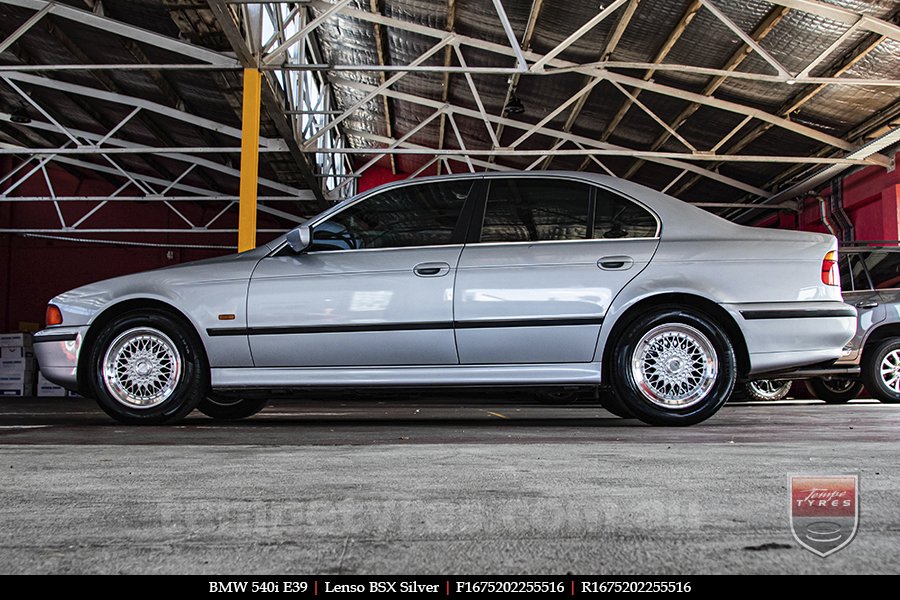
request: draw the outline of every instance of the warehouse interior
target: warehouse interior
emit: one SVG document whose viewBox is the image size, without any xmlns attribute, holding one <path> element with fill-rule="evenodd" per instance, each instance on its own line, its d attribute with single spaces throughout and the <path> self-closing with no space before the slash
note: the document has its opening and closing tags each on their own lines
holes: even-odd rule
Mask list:
<svg viewBox="0 0 900 600">
<path fill-rule="evenodd" d="M 841 245 L 900 246 L 900 4 L 891 0 L 583 0 L 0 0 L 0 327 L 5 359 L 29 358 L 28 335 L 43 327 L 47 302 L 61 292 L 104 279 L 253 249 L 340 202 L 385 183 L 420 177 L 482 171 L 578 171 L 613 175 L 662 192 L 743 225 L 833 234 Z M 128 444 L 144 444 L 166 461 L 165 446 L 252 444 L 260 434 L 281 452 L 273 459 L 287 474 L 298 443 L 288 428 L 296 425 L 315 448 L 368 447 L 359 464 L 398 486 L 416 486 L 414 460 L 390 444 L 416 444 L 425 460 L 441 462 L 440 444 L 465 446 L 454 468 L 490 476 L 491 446 L 509 437 L 509 469 L 530 469 L 532 442 L 554 445 L 546 459 L 565 474 L 579 471 L 567 458 L 565 424 L 574 425 L 573 444 L 626 442 L 610 463 L 627 471 L 626 454 L 647 458 L 634 475 L 662 480 L 663 449 L 686 438 L 630 430 L 570 407 L 516 409 L 519 420 L 493 408 L 361 408 L 350 398 L 317 398 L 310 417 L 286 407 L 232 437 L 223 429 L 174 436 L 143 428 Z M 559 555 L 585 570 L 619 563 L 606 553 L 597 564 L 580 541 L 573 547 L 566 516 L 550 503 L 541 515 L 563 520 L 562 531 L 536 533 L 524 525 L 482 529 L 498 538 L 467 557 L 466 539 L 455 539 L 448 556 L 429 545 L 421 562 L 398 558 L 397 549 L 419 534 L 406 523 L 400 540 L 384 540 L 376 529 L 354 553 L 352 539 L 383 506 L 373 500 L 364 511 L 325 511 L 340 527 L 330 534 L 325 517 L 311 528 L 326 541 L 292 555 L 304 567 L 355 571 L 471 568 L 475 559 L 501 571 L 560 569 Z M 725 488 L 740 489 L 745 458 L 753 459 L 752 475 L 780 490 L 782 471 L 802 468 L 796 456 L 833 455 L 829 430 L 852 448 L 831 466 L 851 471 L 873 453 L 888 457 L 900 417 L 888 405 L 848 404 L 846 413 L 802 413 L 805 407 L 786 406 L 782 431 L 752 421 L 747 411 L 703 440 L 726 454 Z M 94 439 L 95 415 L 85 413 L 70 424 L 50 406 L 11 409 L 10 434 L 45 426 L 7 444 L 118 444 L 112 428 Z M 241 557 L 260 531 L 289 516 L 271 511 L 271 498 L 254 505 L 272 521 L 241 521 L 225 542 L 220 567 L 267 570 L 262 554 Z M 780 562 L 776 552 L 742 552 L 734 562 L 755 571 L 823 572 L 819 563 Z M 67 394 L 24 365 L 0 398 Z M 662 516 L 663 506 L 643 506 L 655 515 L 646 526 L 689 537 L 702 523 L 700 503 L 684 508 L 685 529 Z M 714 538 L 699 538 L 670 550 L 684 561 L 695 551 L 709 570 L 721 569 L 716 552 L 731 553 Z M 637 568 L 665 564 L 638 534 L 624 533 Z M 416 497 L 402 497 L 391 507 L 432 523 L 435 544 L 444 533 Z M 167 528 L 214 531 L 226 517 L 184 521 L 161 508 Z M 22 569 L 58 571 L 85 565 L 35 553 Z M 891 569 L 872 553 L 839 560 L 837 570 Z M 485 506 L 540 518 L 493 489 Z M 355 485 L 341 454 L 323 458 L 341 485 Z M 711 466 L 682 461 L 677 472 L 687 480 L 716 474 Z M 765 472 L 763 447 L 732 454 L 735 441 L 770 445 L 773 473 Z M 546 534 L 565 539 L 544 554 L 521 540 Z M 611 500 L 593 527 L 631 518 Z M 43 454 L 35 462 L 56 483 L 66 478 Z M 769 523 L 745 545 L 767 544 L 778 525 Z M 154 480 L 151 488 L 172 500 L 178 482 Z M 18 571 L 15 560 L 0 542 L 0 571 Z M 885 509 L 878 531 L 896 531 L 896 510 Z M 123 533 L 104 532 L 125 549 L 142 530 Z M 463 519 L 461 505 L 479 512 L 476 499 L 448 508 L 454 520 Z M 123 571 L 141 572 L 146 566 L 128 552 Z M 54 425 L 71 425 L 71 439 L 49 436 Z M 596 432 L 576 428 L 581 420 L 608 425 Z M 239 471 L 227 471 L 226 485 L 241 488 Z M 100 457 L 96 448 L 85 451 L 83 470 Z M 575 513 L 590 505 L 586 496 L 566 505 Z M 598 457 L 578 445 L 578 460 L 587 464 Z M 184 572 L 171 552 L 159 564 Z M 19 481 L 31 491 L 45 488 L 36 478 Z M 328 489 L 330 503 L 354 496 Z M 125 467 L 131 448 L 115 459 L 117 470 Z M 243 469 L 273 458 L 254 454 Z M 877 504 L 890 506 L 890 495 L 881 487 Z M 99 552 L 95 557 L 88 570 L 104 571 Z M 192 546 L 186 553 L 200 561 L 209 557 Z M 118 492 L 104 488 L 101 497 L 114 503 Z M 555 494 L 534 483 L 535 497 Z M 879 537 L 878 553 L 896 543 Z"/>
<path fill-rule="evenodd" d="M 605 172 L 666 192 L 742 223 L 826 231 L 830 226 L 844 241 L 898 239 L 897 180 L 892 150 L 899 139 L 900 13 L 894 2 L 755 1 L 742 4 L 648 0 L 567 3 L 478 1 L 203 2 L 168 0 L 69 1 L 18 0 L 1 2 L 0 165 L 0 258 L 8 283 L 0 303 L 3 330 L 41 321 L 44 303 L 57 292 L 94 280 L 234 251 L 238 244 L 244 68 L 261 73 L 256 240 L 267 240 L 343 198 L 391 180 L 471 170 L 552 169 Z M 836 184 L 842 204 L 827 206 L 824 220 L 816 198 L 830 199 Z M 31 277 L 34 263 L 41 264 L 44 278 Z"/>
</svg>

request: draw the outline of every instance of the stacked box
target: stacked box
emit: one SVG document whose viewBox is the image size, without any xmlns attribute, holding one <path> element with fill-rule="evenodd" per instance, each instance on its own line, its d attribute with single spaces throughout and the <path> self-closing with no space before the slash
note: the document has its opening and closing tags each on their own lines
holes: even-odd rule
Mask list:
<svg viewBox="0 0 900 600">
<path fill-rule="evenodd" d="M 47 380 L 41 373 L 38 373 L 37 380 L 37 396 L 42 397 L 67 397 L 67 390 L 60 386 Z"/>
<path fill-rule="evenodd" d="M 34 381 L 36 369 L 34 358 L 32 337 L 30 333 L 11 333 L 7 334 L 0 334 L 0 396 L 31 396 L 34 392 Z"/>
</svg>

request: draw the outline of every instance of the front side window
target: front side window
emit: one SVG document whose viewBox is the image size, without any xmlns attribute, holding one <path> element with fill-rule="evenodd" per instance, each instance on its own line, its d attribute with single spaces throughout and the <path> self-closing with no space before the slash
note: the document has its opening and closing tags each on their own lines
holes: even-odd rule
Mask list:
<svg viewBox="0 0 900 600">
<path fill-rule="evenodd" d="M 451 244 L 463 207 L 474 180 L 452 180 L 444 182 L 405 186 L 389 190 L 375 196 L 362 200 L 315 226 L 311 251 L 344 250 L 382 248 L 397 248 Z"/>
<path fill-rule="evenodd" d="M 588 229 L 590 200 L 590 188 L 586 184 L 555 179 L 501 178 L 491 181 L 485 212 L 480 242 L 520 242 L 554 240 L 586 239 Z"/>
</svg>

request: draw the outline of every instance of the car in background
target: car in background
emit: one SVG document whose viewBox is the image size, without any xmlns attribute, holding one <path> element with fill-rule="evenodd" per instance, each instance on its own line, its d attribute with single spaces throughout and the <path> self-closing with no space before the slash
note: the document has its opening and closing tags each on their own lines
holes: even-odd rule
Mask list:
<svg viewBox="0 0 900 600">
<path fill-rule="evenodd" d="M 844 403 L 857 397 L 864 388 L 875 398 L 886 403 L 900 403 L 900 247 L 854 245 L 840 247 L 839 267 L 844 300 L 858 309 L 858 323 L 857 332 L 846 348 L 846 355 L 829 367 L 816 369 L 807 369 L 779 374 L 779 378 L 749 381 L 738 388 L 748 400 L 779 400 L 787 395 L 794 380 L 803 379 L 810 395 L 829 403 Z"/>
<path fill-rule="evenodd" d="M 611 389 L 605 404 L 610 411 L 658 425 L 690 425 L 713 416 L 731 394 L 736 378 L 838 359 L 856 329 L 856 310 L 841 300 L 833 235 L 744 227 L 644 186 L 599 174 L 539 171 L 468 174 L 394 182 L 339 204 L 272 241 L 248 252 L 114 279 L 65 292 L 50 301 L 46 328 L 34 337 L 35 352 L 45 378 L 94 398 L 110 416 L 127 423 L 175 423 L 196 408 L 215 419 L 244 418 L 260 410 L 272 391 L 308 391 L 314 388 L 600 386 Z"/>
</svg>

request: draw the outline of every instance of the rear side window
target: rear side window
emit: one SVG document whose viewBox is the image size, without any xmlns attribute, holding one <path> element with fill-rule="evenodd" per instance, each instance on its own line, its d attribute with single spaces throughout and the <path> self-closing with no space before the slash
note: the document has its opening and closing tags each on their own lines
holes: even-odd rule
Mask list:
<svg viewBox="0 0 900 600">
<path fill-rule="evenodd" d="M 480 242 L 517 242 L 583 239 L 587 238 L 590 204 L 590 187 L 586 184 L 557 179 L 501 178 L 490 181 L 489 189 Z"/>
<path fill-rule="evenodd" d="M 474 180 L 452 180 L 443 182 L 405 186 L 389 190 L 361 201 L 334 215 L 314 228 L 311 251 L 414 247 L 419 246 L 445 245 L 453 243 L 453 235 Z"/>
<path fill-rule="evenodd" d="M 593 232 L 593 239 L 650 238 L 657 236 L 657 222 L 653 215 L 643 207 L 611 191 L 601 188 L 596 188 L 596 205 Z"/>
<path fill-rule="evenodd" d="M 870 290 L 871 286 L 868 279 L 865 267 L 865 262 L 866 254 L 855 252 L 849 252 L 845 254 L 839 254 L 839 262 L 842 291 L 859 291 Z"/>
<path fill-rule="evenodd" d="M 636 203 L 611 191 L 584 183 L 559 179 L 513 178 L 498 178 L 490 182 L 480 242 L 521 242 L 567 240 L 637 238 L 655 237 L 657 233 L 657 221 L 650 212 Z"/>
</svg>

